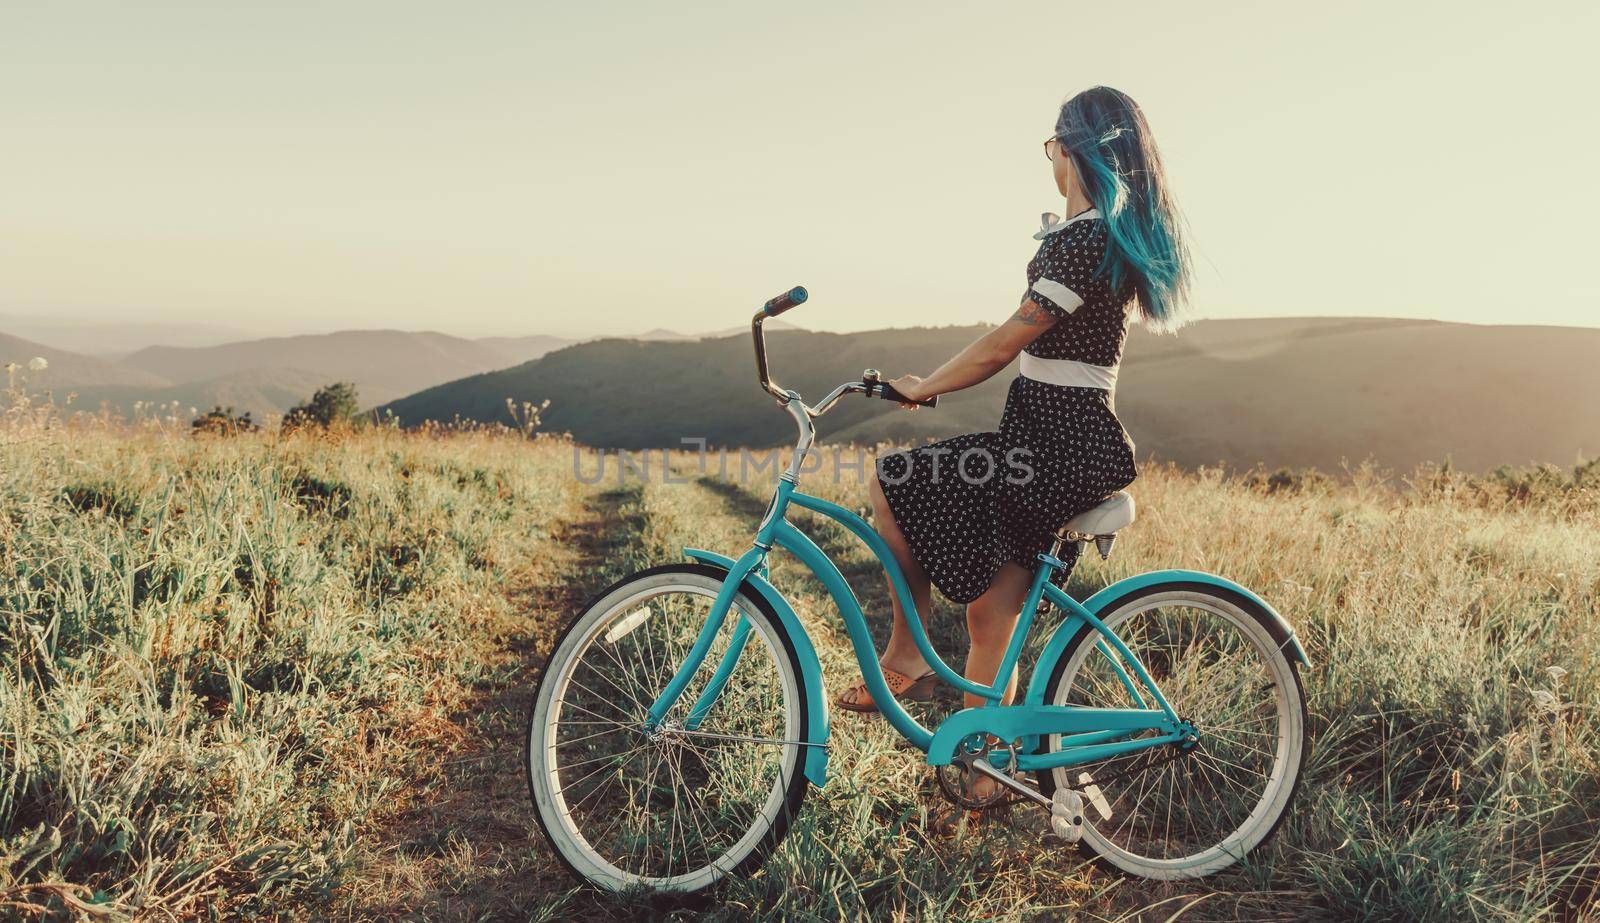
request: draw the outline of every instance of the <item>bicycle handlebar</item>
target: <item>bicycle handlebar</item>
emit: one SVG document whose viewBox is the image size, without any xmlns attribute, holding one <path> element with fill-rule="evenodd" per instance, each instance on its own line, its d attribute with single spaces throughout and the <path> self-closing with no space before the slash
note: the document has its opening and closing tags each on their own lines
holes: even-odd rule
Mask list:
<svg viewBox="0 0 1600 923">
<path fill-rule="evenodd" d="M 880 382 L 873 386 L 869 386 L 868 393 L 886 400 L 919 405 L 929 407 L 936 407 L 938 402 L 938 395 L 922 400 L 914 400 L 904 396 L 899 392 L 888 382 Z"/>
<path fill-rule="evenodd" d="M 761 310 L 766 317 L 775 317 L 805 302 L 808 298 L 808 291 L 802 286 L 796 286 L 788 291 L 767 301 Z"/>
<path fill-rule="evenodd" d="M 939 406 L 939 394 L 924 400 L 913 400 L 894 389 L 894 385 L 878 378 L 878 371 L 873 367 L 861 374 L 861 384 L 867 387 L 867 394 L 878 397 L 898 403 L 913 403 L 924 406 Z"/>
<path fill-rule="evenodd" d="M 791 393 L 782 388 L 769 374 L 764 338 L 763 323 L 767 318 L 777 316 L 807 301 L 809 294 L 803 286 L 797 286 L 769 300 L 753 316 L 751 326 L 759 381 L 763 389 L 784 405 L 791 400 Z M 864 370 L 862 381 L 846 383 L 808 412 L 825 411 L 839 395 L 848 390 L 860 391 L 872 396 L 904 404 L 914 404 L 930 407 L 937 406 L 938 396 L 922 400 L 913 400 L 900 393 L 888 383 L 881 380 L 876 369 Z"/>
</svg>

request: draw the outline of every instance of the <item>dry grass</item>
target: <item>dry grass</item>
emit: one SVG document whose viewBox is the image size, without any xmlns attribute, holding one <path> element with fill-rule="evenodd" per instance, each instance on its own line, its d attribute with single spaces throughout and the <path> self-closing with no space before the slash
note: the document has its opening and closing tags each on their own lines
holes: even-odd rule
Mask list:
<svg viewBox="0 0 1600 923">
<path fill-rule="evenodd" d="M 563 475 L 561 446 L 483 437 L 442 442 L 384 433 L 330 437 L 201 439 L 89 429 L 14 428 L 7 432 L 0 478 L 0 795 L 0 899 L 40 904 L 39 883 L 82 886 L 78 899 L 149 916 L 258 913 L 337 897 L 375 824 L 413 801 L 431 764 L 459 744 L 458 711 L 493 673 L 495 652 L 528 621 L 516 608 L 514 590 L 570 578 L 543 564 L 557 525 L 582 503 L 579 487 Z M 66 907 L 65 890 L 46 903 Z"/>
<path fill-rule="evenodd" d="M 0 916 L 549 918 L 634 915 L 648 908 L 587 893 L 559 872 L 533 825 L 516 757 L 522 710 L 552 634 L 586 595 L 638 566 L 676 559 L 683 544 L 737 551 L 748 543 L 766 488 L 697 475 L 690 457 L 675 460 L 688 483 L 580 483 L 570 442 L 483 434 L 411 436 L 391 432 L 198 439 L 160 429 L 66 428 L 19 415 L 0 432 Z M 1600 883 L 1600 504 L 1580 487 L 1433 475 L 1396 486 L 1360 472 L 1346 481 L 1235 479 L 1150 466 L 1134 487 L 1143 513 L 1108 565 L 1081 565 L 1073 592 L 1142 570 L 1178 565 L 1224 573 L 1258 590 L 1293 620 L 1310 648 L 1314 749 L 1303 794 L 1285 831 L 1245 869 L 1201 883 L 1162 886 L 1105 875 L 1041 839 L 1029 818 L 952 842 L 923 836 L 927 774 L 881 722 L 836 718 L 831 784 L 812 792 L 794 834 L 760 873 L 729 885 L 705 911 L 717 917 L 1050 918 L 1522 919 L 1581 915 Z M 780 556 L 772 573 L 814 634 L 831 692 L 855 677 L 848 644 L 819 586 Z M 803 523 L 840 562 L 881 630 L 887 602 L 867 554 L 831 525 Z M 808 490 L 863 507 L 863 486 L 817 473 Z M 933 618 L 934 639 L 958 661 L 961 620 L 948 605 Z"/>
</svg>

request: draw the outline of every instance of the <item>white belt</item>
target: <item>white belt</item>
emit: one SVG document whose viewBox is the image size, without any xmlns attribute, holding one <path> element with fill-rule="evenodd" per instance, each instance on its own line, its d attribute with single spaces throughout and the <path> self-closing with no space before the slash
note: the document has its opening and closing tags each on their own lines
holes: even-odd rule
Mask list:
<svg viewBox="0 0 1600 923">
<path fill-rule="evenodd" d="M 1062 386 L 1096 388 L 1110 391 L 1114 390 L 1117 376 L 1117 367 L 1100 366 L 1071 360 L 1041 358 L 1024 351 L 1021 354 L 1020 375 L 1034 380 Z"/>
</svg>

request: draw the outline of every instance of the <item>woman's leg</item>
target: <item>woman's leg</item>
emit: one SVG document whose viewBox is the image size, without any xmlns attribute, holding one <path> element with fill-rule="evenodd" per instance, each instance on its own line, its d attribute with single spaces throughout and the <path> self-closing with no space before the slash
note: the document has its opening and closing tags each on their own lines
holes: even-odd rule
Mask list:
<svg viewBox="0 0 1600 923">
<path fill-rule="evenodd" d="M 896 522 L 877 478 L 870 479 L 870 489 L 874 510 L 874 524 L 877 531 L 887 542 L 907 581 L 919 616 L 925 620 L 931 612 L 931 595 L 929 578 L 912 556 L 902 531 Z M 890 581 L 889 592 L 893 613 L 893 621 L 890 639 L 880 660 L 883 665 L 912 678 L 917 678 L 928 672 L 929 668 L 912 638 L 899 597 Z"/>
<path fill-rule="evenodd" d="M 967 606 L 967 620 L 971 643 L 964 674 L 971 681 L 987 685 L 994 682 L 1024 603 L 1033 575 L 1015 563 L 1007 562 L 994 577 L 988 590 Z M 993 794 L 999 785 L 992 780 L 977 776 L 966 781 L 970 793 L 980 798 L 986 798 Z M 1017 685 L 1017 671 L 1013 668 L 1002 703 L 1010 704 L 1014 698 Z M 964 706 L 969 708 L 982 706 L 985 700 L 968 692 L 964 697 Z"/>
<path fill-rule="evenodd" d="M 970 680 L 986 685 L 994 682 L 1018 619 L 1033 577 L 1027 570 L 1012 562 L 1008 562 L 997 572 L 988 590 L 967 606 L 967 620 L 971 644 L 964 675 Z M 1013 667 L 1003 702 L 1009 704 L 1015 695 L 1017 675 Z M 968 692 L 964 697 L 966 707 L 982 706 L 984 700 Z"/>
</svg>

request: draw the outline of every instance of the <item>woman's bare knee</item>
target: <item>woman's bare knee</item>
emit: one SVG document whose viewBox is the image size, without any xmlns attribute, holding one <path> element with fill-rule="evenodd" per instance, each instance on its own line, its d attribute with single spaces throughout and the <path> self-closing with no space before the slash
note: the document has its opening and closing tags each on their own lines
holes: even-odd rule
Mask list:
<svg viewBox="0 0 1600 923">
<path fill-rule="evenodd" d="M 982 645 L 1005 642 L 1010 639 L 1011 630 L 1018 613 L 994 601 L 981 598 L 967 606 L 967 624 L 970 637 L 974 643 Z"/>
</svg>

